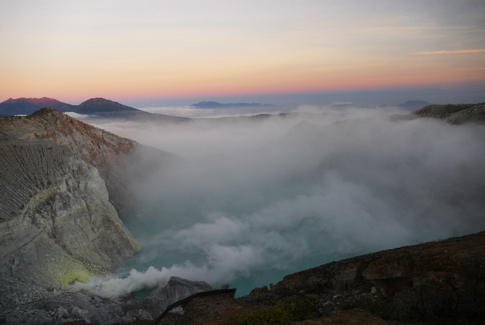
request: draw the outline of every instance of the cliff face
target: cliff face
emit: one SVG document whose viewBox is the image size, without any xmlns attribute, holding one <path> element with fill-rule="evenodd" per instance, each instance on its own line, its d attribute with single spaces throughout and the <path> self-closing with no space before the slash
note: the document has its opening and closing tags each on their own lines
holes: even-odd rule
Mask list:
<svg viewBox="0 0 485 325">
<path fill-rule="evenodd" d="M 137 251 L 139 247 L 123 225 L 114 208 L 108 201 L 108 194 L 103 180 L 96 169 L 73 155 L 68 148 L 56 144 L 51 140 L 0 142 L 0 179 L 2 186 L 0 192 L 0 248 L 0 272 L 3 278 L 11 278 L 41 285 L 62 286 L 75 279 L 98 273 L 112 271 L 117 264 Z"/>
<path fill-rule="evenodd" d="M 141 249 L 124 226 L 110 200 L 116 202 L 124 200 L 115 189 L 123 184 L 122 172 L 126 160 L 133 156 L 141 146 L 130 140 L 121 138 L 85 124 L 51 109 L 44 109 L 29 117 L 12 117 L 0 118 L 0 292 L 0 311 L 20 306 L 18 297 L 29 297 L 25 303 L 44 297 L 52 296 L 54 291 L 61 289 L 74 280 L 84 280 L 91 276 L 105 274 L 114 270 L 120 262 Z M 114 190 L 110 193 L 106 183 Z"/>
<path fill-rule="evenodd" d="M 53 140 L 56 144 L 68 147 L 74 155 L 80 156 L 84 161 L 98 169 L 99 173 L 104 180 L 108 189 L 111 203 L 119 210 L 133 203 L 125 180 L 122 173 L 124 169 L 127 156 L 134 155 L 142 149 L 140 145 L 129 139 L 119 137 L 113 134 L 94 127 L 49 108 L 44 108 L 31 115 L 24 117 L 6 117 L 0 119 L 0 141 L 25 140 L 39 140 L 48 139 Z"/>
</svg>

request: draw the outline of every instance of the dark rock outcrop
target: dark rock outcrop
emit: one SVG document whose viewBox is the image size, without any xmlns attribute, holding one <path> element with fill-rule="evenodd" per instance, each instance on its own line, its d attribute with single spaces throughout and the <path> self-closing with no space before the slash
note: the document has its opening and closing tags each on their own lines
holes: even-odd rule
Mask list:
<svg viewBox="0 0 485 325">
<path fill-rule="evenodd" d="M 319 296 L 320 306 L 319 312 L 323 315 L 329 315 L 339 310 L 358 307 L 368 310 L 384 318 L 404 321 L 423 322 L 433 324 L 453 324 L 457 323 L 480 324 L 485 320 L 485 231 L 472 235 L 389 250 L 356 257 L 327 264 L 286 276 L 278 284 L 253 290 L 250 296 L 255 297 L 262 296 L 296 297 L 308 294 L 315 294 Z"/>
<path fill-rule="evenodd" d="M 79 322 L 97 325 L 112 324 L 131 324 L 137 321 L 143 321 L 152 322 L 170 305 L 196 293 L 213 290 L 207 283 L 198 281 L 190 281 L 175 277 L 172 277 L 166 285 L 156 289 L 143 299 L 130 298 L 120 299 L 107 299 L 84 293 L 61 293 L 32 301 L 28 301 L 22 297 L 18 299 L 18 305 L 11 310 L 6 311 L 5 316 L 9 323 L 16 324 L 58 324 Z"/>
<path fill-rule="evenodd" d="M 478 104 L 458 104 L 436 105 L 430 105 L 416 111 L 412 112 L 413 115 L 419 117 L 427 117 L 441 119 L 453 124 L 476 123 L 481 124 L 485 124 L 485 103 L 480 103 Z"/>
</svg>

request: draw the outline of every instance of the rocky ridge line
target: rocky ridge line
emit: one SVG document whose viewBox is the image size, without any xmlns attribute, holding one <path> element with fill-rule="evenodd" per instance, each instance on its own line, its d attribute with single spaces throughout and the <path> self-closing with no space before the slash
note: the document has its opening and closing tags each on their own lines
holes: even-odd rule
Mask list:
<svg viewBox="0 0 485 325">
<path fill-rule="evenodd" d="M 480 103 L 476 104 L 457 104 L 435 105 L 429 105 L 413 112 L 411 114 L 418 117 L 428 117 L 441 119 L 451 124 L 477 123 L 481 124 L 485 124 L 485 103 Z"/>
</svg>

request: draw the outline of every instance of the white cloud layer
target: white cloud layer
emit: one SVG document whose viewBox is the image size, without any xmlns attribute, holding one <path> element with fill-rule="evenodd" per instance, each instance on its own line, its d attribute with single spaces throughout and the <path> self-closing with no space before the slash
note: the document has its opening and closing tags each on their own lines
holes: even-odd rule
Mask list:
<svg viewBox="0 0 485 325">
<path fill-rule="evenodd" d="M 124 267 L 127 271 L 132 267 L 146 272 L 131 271 L 123 277 L 93 280 L 89 283 L 75 285 L 79 289 L 90 289 L 101 295 L 113 297 L 166 282 L 171 275 L 197 280 L 204 280 L 214 285 L 225 283 L 242 284 L 246 278 L 261 285 L 266 284 L 268 272 L 276 275 L 268 281 L 278 281 L 277 276 L 300 269 L 325 263 L 339 256 L 346 256 L 479 231 L 485 229 L 485 127 L 476 125 L 453 126 L 434 119 L 396 119 L 397 108 L 317 107 L 306 105 L 290 116 L 236 121 L 219 121 L 201 120 L 169 126 L 143 125 L 132 122 L 107 123 L 100 126 L 104 129 L 175 154 L 184 158 L 184 162 L 149 175 L 148 180 L 132 179 L 144 207 L 141 217 L 123 216 L 125 222 L 143 246 L 143 251 Z"/>
</svg>

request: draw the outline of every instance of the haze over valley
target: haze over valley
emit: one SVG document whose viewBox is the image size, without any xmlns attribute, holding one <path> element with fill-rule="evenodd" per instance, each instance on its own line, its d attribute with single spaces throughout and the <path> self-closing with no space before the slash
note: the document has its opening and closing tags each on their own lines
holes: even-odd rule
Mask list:
<svg viewBox="0 0 485 325">
<path fill-rule="evenodd" d="M 240 295 L 255 287 L 277 281 L 285 274 L 334 260 L 367 252 L 470 233 L 485 226 L 483 215 L 484 201 L 483 138 L 485 131 L 481 125 L 471 124 L 456 126 L 434 119 L 410 119 L 407 111 L 398 107 L 370 108 L 337 105 L 324 107 L 302 106 L 286 115 L 272 115 L 263 119 L 197 119 L 182 123 L 156 125 L 129 121 L 104 121 L 97 126 L 114 133 L 174 154 L 180 161 L 176 165 L 149 171 L 149 175 L 137 175 L 130 180 L 142 208 L 121 213 L 121 218 L 144 249 L 121 268 L 119 278 L 98 280 L 78 286 L 108 296 L 114 296 L 149 285 L 167 282 L 170 275 L 206 281 L 215 286 L 228 283 L 237 287 Z"/>
</svg>

